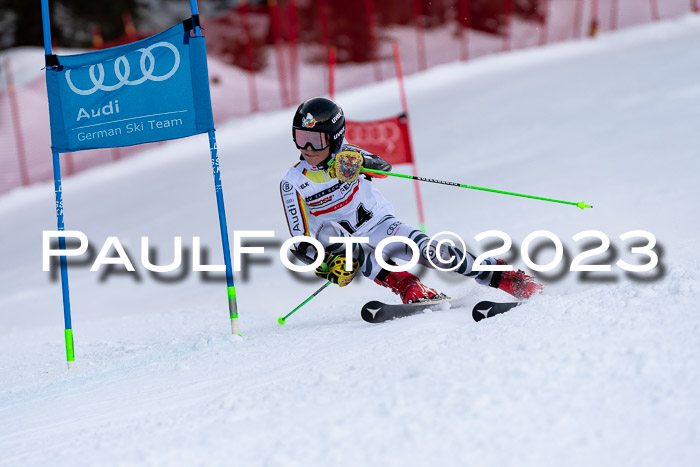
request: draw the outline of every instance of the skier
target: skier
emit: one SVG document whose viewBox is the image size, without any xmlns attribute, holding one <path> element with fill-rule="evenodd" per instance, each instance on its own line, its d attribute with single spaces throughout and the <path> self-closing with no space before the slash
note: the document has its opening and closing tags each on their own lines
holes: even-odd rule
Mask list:
<svg viewBox="0 0 700 467">
<path fill-rule="evenodd" d="M 301 152 L 300 161 L 289 170 L 279 186 L 289 229 L 291 236 L 310 236 L 318 240 L 325 248 L 324 262 L 316 269 L 316 275 L 343 287 L 350 283 L 359 270 L 366 277 L 398 294 L 404 303 L 415 303 L 445 297 L 426 285 L 410 272 L 391 272 L 381 267 L 375 259 L 374 250 L 381 240 L 390 236 L 404 236 L 415 242 L 420 250 L 419 264 L 435 269 L 436 256 L 442 259 L 453 258 L 451 264 L 438 263 L 443 269 L 460 264 L 454 271 L 462 275 L 474 278 L 478 283 L 500 289 L 519 299 L 527 298 L 544 288 L 522 271 L 473 271 L 474 254 L 442 244 L 439 252 L 427 235 L 396 218 L 391 205 L 373 185 L 369 175 L 360 176 L 362 168 L 391 171 L 391 165 L 380 157 L 345 142 L 345 119 L 342 109 L 330 99 L 315 97 L 300 103 L 293 117 L 292 134 L 296 146 Z M 346 271 L 345 243 L 330 243 L 330 238 L 346 236 L 369 237 L 369 243 L 353 245 L 352 270 Z M 391 259 L 411 260 L 412 252 L 405 244 L 393 243 L 382 251 L 386 263 L 394 264 Z M 307 265 L 316 259 L 316 249 L 306 242 L 299 242 L 291 252 Z M 503 260 L 488 258 L 480 264 L 506 264 Z"/>
</svg>

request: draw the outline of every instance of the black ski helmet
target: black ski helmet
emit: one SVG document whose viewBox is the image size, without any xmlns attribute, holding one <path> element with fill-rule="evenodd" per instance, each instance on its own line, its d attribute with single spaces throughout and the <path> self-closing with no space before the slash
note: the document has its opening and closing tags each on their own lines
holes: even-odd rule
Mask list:
<svg viewBox="0 0 700 467">
<path fill-rule="evenodd" d="M 315 97 L 307 100 L 301 103 L 294 114 L 293 123 L 293 138 L 296 144 L 294 129 L 324 133 L 327 135 L 330 142 L 330 154 L 336 154 L 340 149 L 343 142 L 345 130 L 345 120 L 342 108 L 333 101 L 329 99 L 321 97 Z"/>
</svg>

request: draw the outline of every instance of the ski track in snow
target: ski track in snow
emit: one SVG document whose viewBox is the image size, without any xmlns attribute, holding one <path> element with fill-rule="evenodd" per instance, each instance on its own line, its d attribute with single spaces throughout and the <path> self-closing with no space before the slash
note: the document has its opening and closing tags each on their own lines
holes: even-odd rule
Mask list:
<svg viewBox="0 0 700 467">
<path fill-rule="evenodd" d="M 205 137 L 173 142 L 139 156 L 64 179 L 66 228 L 84 230 L 97 250 L 108 235 L 120 237 L 139 273 L 139 279 L 123 274 L 102 277 L 77 264 L 69 270 L 78 367 L 65 371 L 60 284 L 41 271 L 41 231 L 56 227 L 51 183 L 16 190 L 0 198 L 0 285 L 0 416 L 0 465 L 353 465 L 636 465 L 695 465 L 700 456 L 700 322 L 698 306 L 700 267 L 697 210 L 700 134 L 697 129 L 700 105 L 700 18 L 688 17 L 576 43 L 563 44 L 435 68 L 407 79 L 413 138 L 420 175 L 594 204 L 591 210 L 429 185 L 422 186 L 429 229 L 459 231 L 474 250 L 473 234 L 499 228 L 512 236 L 515 250 L 530 231 L 545 229 L 557 233 L 572 256 L 582 249 L 569 238 L 582 230 L 599 229 L 610 237 L 616 254 L 595 257 L 598 261 L 634 260 L 620 234 L 642 228 L 655 234 L 660 246 L 660 276 L 630 277 L 618 269 L 583 280 L 574 274 L 550 274 L 546 293 L 505 314 L 475 324 L 470 309 L 479 299 L 505 300 L 505 294 L 432 271 L 424 273 L 425 282 L 455 297 L 467 295 L 461 306 L 376 325 L 363 323 L 358 312 L 367 300 L 397 301 L 390 292 L 362 279 L 342 290 L 330 287 L 279 327 L 275 321 L 313 292 L 320 282 L 295 280 L 280 264 L 274 244 L 266 246 L 268 262 L 236 276 L 243 337 L 229 335 L 224 284 L 194 277 L 167 284 L 146 273 L 139 263 L 139 236 L 149 235 L 163 262 L 172 258 L 172 238 L 200 236 L 212 262 L 222 261 Z M 278 182 L 295 158 L 288 131 L 291 109 L 220 124 L 218 138 L 230 230 L 275 230 L 279 244 L 288 236 L 278 196 Z M 386 82 L 338 95 L 349 118 L 374 118 L 400 108 L 394 82 Z M 376 182 L 404 220 L 418 225 L 408 182 L 394 179 Z"/>
</svg>

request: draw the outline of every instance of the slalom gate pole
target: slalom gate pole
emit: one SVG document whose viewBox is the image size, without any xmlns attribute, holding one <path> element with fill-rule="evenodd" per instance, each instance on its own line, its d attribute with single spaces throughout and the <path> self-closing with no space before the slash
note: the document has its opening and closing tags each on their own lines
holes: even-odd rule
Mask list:
<svg viewBox="0 0 700 467">
<path fill-rule="evenodd" d="M 238 320 L 237 304 L 235 286 L 233 279 L 229 241 L 225 211 L 223 193 L 220 175 L 217 145 L 215 137 L 215 131 L 209 131 L 210 148 L 216 195 L 219 220 L 222 241 L 227 283 L 229 313 L 231 322 L 232 333 L 240 335 Z"/>
<path fill-rule="evenodd" d="M 402 68 L 402 64 L 399 45 L 398 41 L 394 41 L 392 45 L 394 58 L 395 69 L 396 71 L 402 110 L 406 120 L 406 133 L 408 149 L 410 154 L 413 175 L 417 176 L 417 170 L 411 138 L 410 124 L 407 101 Z M 419 227 L 423 234 L 427 232 L 420 188 L 418 181 L 415 181 L 414 188 L 416 196 L 416 202 L 418 213 L 419 223 Z"/>
<path fill-rule="evenodd" d="M 289 313 L 283 317 L 278 317 L 278 322 L 280 325 L 284 325 L 287 318 L 298 310 L 331 284 L 331 281 L 327 281 L 326 283 L 317 290 L 303 302 L 295 308 Z"/>
<path fill-rule="evenodd" d="M 573 202 L 554 199 L 535 196 L 493 189 L 474 186 L 453 182 L 434 179 L 430 179 L 413 175 L 400 174 L 364 168 L 363 167 L 362 172 L 366 173 L 384 175 L 397 177 L 416 180 L 419 181 L 428 182 L 470 189 L 502 194 L 540 200 L 576 206 L 583 210 L 585 208 L 592 208 L 593 206 L 585 204 L 583 201 L 577 203 Z"/>
<path fill-rule="evenodd" d="M 197 0 L 190 0 L 191 15 L 194 17 L 199 15 L 198 10 Z M 195 24 L 194 30 L 195 36 L 201 36 L 201 28 L 199 25 Z"/>
<path fill-rule="evenodd" d="M 232 333 L 240 336 L 235 285 L 233 279 L 233 270 L 232 270 L 229 238 L 227 226 L 222 186 L 220 176 L 220 171 L 215 131 L 212 130 L 208 132 L 212 166 L 215 187 L 220 228 L 226 272 L 228 304 Z M 196 0 L 190 0 L 191 13 L 193 17 L 198 14 L 198 9 Z M 201 29 L 198 25 L 194 27 L 195 36 L 201 36 Z"/>
<path fill-rule="evenodd" d="M 75 362 L 73 338 L 70 303 L 68 278 L 67 271 L 67 257 L 63 254 L 60 258 L 60 271 L 64 314 L 65 334 L 65 341 L 67 361 L 67 365 L 69 369 L 75 367 Z M 53 150 L 53 167 L 56 205 L 57 225 L 57 231 L 65 231 L 63 210 L 62 187 L 60 165 L 60 154 Z M 66 250 L 66 245 L 65 237 L 59 237 L 58 241 L 60 250 Z"/>
<path fill-rule="evenodd" d="M 336 46 L 331 46 L 329 50 L 329 66 L 328 70 L 329 78 L 328 86 L 329 90 L 329 96 L 331 100 L 335 100 L 335 72 L 337 57 L 336 50 Z"/>
<path fill-rule="evenodd" d="M 65 329 L 64 336 L 66 349 L 67 365 L 69 369 L 74 368 L 75 364 L 73 337 L 67 269 L 67 257 L 64 255 L 60 257 L 60 269 Z M 60 155 L 58 151 L 52 150 L 56 209 L 57 223 L 57 231 L 65 231 L 63 209 L 62 188 L 60 164 Z M 48 0 L 42 0 L 41 4 L 42 10 L 42 21 L 45 55 L 47 56 L 52 55 L 52 49 Z M 60 250 L 65 250 L 66 246 L 65 237 L 59 237 L 58 241 Z"/>
</svg>

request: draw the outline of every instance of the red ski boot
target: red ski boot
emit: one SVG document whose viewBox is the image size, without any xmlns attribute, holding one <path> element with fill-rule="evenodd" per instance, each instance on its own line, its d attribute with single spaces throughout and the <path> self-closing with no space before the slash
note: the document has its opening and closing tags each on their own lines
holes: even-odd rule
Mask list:
<svg viewBox="0 0 700 467">
<path fill-rule="evenodd" d="M 444 294 L 440 294 L 433 289 L 427 287 L 420 282 L 419 278 L 407 272 L 389 272 L 383 280 L 375 279 L 375 282 L 390 289 L 401 297 L 403 303 L 408 304 L 431 299 L 441 298 Z"/>
<path fill-rule="evenodd" d="M 526 299 L 530 297 L 534 294 L 542 291 L 544 285 L 535 282 L 534 278 L 526 274 L 520 269 L 515 271 L 499 271 L 493 273 L 490 285 L 506 292 L 518 299 Z M 498 259 L 496 265 L 502 265 L 507 264 L 504 260 Z"/>
</svg>

